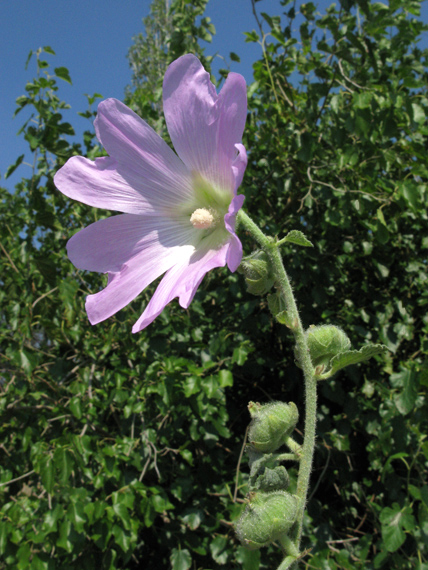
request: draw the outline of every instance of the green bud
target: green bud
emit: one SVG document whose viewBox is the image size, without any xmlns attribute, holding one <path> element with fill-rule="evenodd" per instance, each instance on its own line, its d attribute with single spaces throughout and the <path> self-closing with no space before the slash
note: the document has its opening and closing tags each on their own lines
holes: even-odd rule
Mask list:
<svg viewBox="0 0 428 570">
<path fill-rule="evenodd" d="M 296 497 L 284 491 L 276 491 L 271 493 L 264 493 L 262 492 L 251 494 L 249 503 L 240 518 L 236 526 L 236 532 L 241 543 L 250 549 L 258 549 L 276 540 L 286 533 L 287 533 L 295 521 L 297 510 L 298 502 Z"/>
<path fill-rule="evenodd" d="M 266 467 L 263 473 L 257 477 L 257 479 L 253 487 L 254 489 L 266 492 L 270 492 L 278 490 L 282 490 L 286 489 L 289 485 L 289 476 L 284 466 L 278 466 L 273 469 Z"/>
<path fill-rule="evenodd" d="M 291 435 L 298 420 L 298 411 L 296 405 L 291 402 L 288 404 L 281 402 L 276 402 L 262 405 L 257 403 L 250 402 L 248 407 L 252 418 L 248 433 L 248 440 L 253 449 L 262 453 L 272 453 L 284 443 L 285 438 Z"/>
<path fill-rule="evenodd" d="M 339 328 L 333 325 L 322 325 L 320 326 L 312 326 L 305 333 L 312 362 L 314 367 L 323 366 L 328 367 L 332 358 L 340 353 L 348 350 L 351 344 L 349 339 L 345 333 Z"/>
<path fill-rule="evenodd" d="M 248 292 L 255 295 L 263 295 L 267 293 L 275 283 L 275 279 L 272 271 L 270 262 L 268 257 L 264 251 L 259 250 L 244 258 L 243 258 L 239 267 L 239 272 L 245 275 L 245 278 Z"/>
</svg>

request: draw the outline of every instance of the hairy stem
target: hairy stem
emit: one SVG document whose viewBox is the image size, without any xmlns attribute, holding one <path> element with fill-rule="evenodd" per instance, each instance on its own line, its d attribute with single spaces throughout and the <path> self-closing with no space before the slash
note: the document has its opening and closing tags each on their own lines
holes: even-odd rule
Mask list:
<svg viewBox="0 0 428 570">
<path fill-rule="evenodd" d="M 305 427 L 304 440 L 301 451 L 296 494 L 299 500 L 299 506 L 297 519 L 290 537 L 285 537 L 283 543 L 289 556 L 284 559 L 278 570 L 284 570 L 293 566 L 297 560 L 302 533 L 303 521 L 307 498 L 315 443 L 316 413 L 316 403 L 317 399 L 315 371 L 311 361 L 303 327 L 299 315 L 289 279 L 285 270 L 277 243 L 273 239 L 266 236 L 262 232 L 246 213 L 240 210 L 238 214 L 238 221 L 257 241 L 268 256 L 272 265 L 277 281 L 277 286 L 285 302 L 289 323 L 295 339 L 297 360 L 303 371 L 305 383 Z"/>
</svg>

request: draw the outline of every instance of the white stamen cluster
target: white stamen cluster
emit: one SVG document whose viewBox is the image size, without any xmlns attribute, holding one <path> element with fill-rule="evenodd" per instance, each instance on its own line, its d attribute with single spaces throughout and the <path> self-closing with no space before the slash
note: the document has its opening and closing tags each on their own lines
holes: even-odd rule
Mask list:
<svg viewBox="0 0 428 570">
<path fill-rule="evenodd" d="M 206 229 L 210 228 L 214 225 L 215 221 L 214 216 L 212 212 L 205 208 L 197 208 L 190 217 L 190 221 L 195 228 L 200 229 Z"/>
</svg>

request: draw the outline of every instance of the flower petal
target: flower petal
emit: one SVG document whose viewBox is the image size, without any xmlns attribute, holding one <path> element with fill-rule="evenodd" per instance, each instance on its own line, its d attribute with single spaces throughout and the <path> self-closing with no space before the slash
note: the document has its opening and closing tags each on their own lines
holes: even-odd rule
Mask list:
<svg viewBox="0 0 428 570">
<path fill-rule="evenodd" d="M 170 65 L 165 75 L 163 86 L 164 111 L 168 128 L 175 150 L 188 168 L 204 176 L 207 180 L 223 189 L 229 189 L 232 193 L 235 188 L 234 174 L 231 168 L 237 153 L 235 145 L 241 143 L 247 112 L 246 89 L 245 80 L 238 74 L 230 73 L 219 95 L 218 96 L 208 74 L 194 55 L 188 54 L 181 57 Z"/>
<path fill-rule="evenodd" d="M 178 175 L 177 179 L 172 183 L 173 174 L 154 170 L 150 172 L 144 172 L 144 168 L 140 168 L 140 173 L 135 172 L 120 164 L 115 159 L 108 157 L 97 158 L 94 162 L 82 157 L 72 157 L 67 162 L 55 175 L 54 182 L 57 188 L 66 196 L 92 206 L 128 213 L 139 214 L 150 212 L 161 211 L 167 213 L 183 202 L 183 196 L 191 195 L 191 179 L 190 174 L 185 181 Z"/>
<path fill-rule="evenodd" d="M 155 179 L 161 189 L 164 184 L 171 192 L 175 191 L 180 196 L 186 195 L 191 196 L 191 189 L 189 185 L 189 172 L 183 163 L 161 137 L 141 118 L 123 103 L 115 99 L 107 99 L 99 104 L 96 119 L 94 124 L 97 136 L 108 154 L 115 159 L 128 170 L 134 171 L 137 175 L 150 180 Z"/>
<path fill-rule="evenodd" d="M 241 262 L 243 252 L 241 243 L 235 232 L 236 218 L 237 213 L 242 206 L 245 198 L 244 195 L 239 195 L 234 197 L 230 204 L 228 214 L 225 215 L 224 219 L 226 228 L 231 235 L 230 243 L 227 254 L 227 264 L 229 269 L 233 272 L 237 269 Z"/>
<path fill-rule="evenodd" d="M 132 331 L 134 333 L 139 332 L 150 324 L 163 310 L 168 303 L 176 297 L 179 297 L 180 304 L 183 308 L 187 308 L 192 300 L 200 283 L 207 272 L 216 267 L 223 267 L 226 263 L 226 258 L 228 247 L 227 243 L 220 248 L 216 250 L 197 251 L 187 260 L 179 261 L 166 273 L 142 315 L 134 325 Z"/>
<path fill-rule="evenodd" d="M 123 214 L 97 221 L 77 233 L 67 242 L 67 253 L 73 264 L 80 269 L 101 272 L 118 272 L 124 264 L 137 255 L 142 263 L 149 265 L 156 265 L 159 258 L 164 255 L 164 250 L 179 245 L 194 245 L 197 238 L 197 233 L 191 225 L 186 226 L 175 221 L 152 215 L 147 216 Z M 144 256 L 140 255 L 145 250 Z"/>
<path fill-rule="evenodd" d="M 127 305 L 151 283 L 166 271 L 180 263 L 185 263 L 191 256 L 194 251 L 192 244 L 167 248 L 153 246 L 137 255 L 125 263 L 118 272 L 109 272 L 108 284 L 101 292 L 88 296 L 86 300 L 86 310 L 91 324 L 96 324 L 108 318 Z"/>
<path fill-rule="evenodd" d="M 241 144 L 236 144 L 235 147 L 238 153 L 232 165 L 232 170 L 234 175 L 235 181 L 235 186 L 234 190 L 235 194 L 240 185 L 241 185 L 247 164 L 248 158 L 247 160 L 247 155 L 245 147 Z"/>
</svg>

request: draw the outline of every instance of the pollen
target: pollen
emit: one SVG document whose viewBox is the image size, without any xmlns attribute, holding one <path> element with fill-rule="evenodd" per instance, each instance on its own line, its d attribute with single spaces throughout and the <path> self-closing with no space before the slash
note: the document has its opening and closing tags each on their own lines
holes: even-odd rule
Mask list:
<svg viewBox="0 0 428 570">
<path fill-rule="evenodd" d="M 195 228 L 200 229 L 208 229 L 212 227 L 215 223 L 215 218 L 212 212 L 205 208 L 197 208 L 190 217 L 190 221 Z"/>
</svg>

